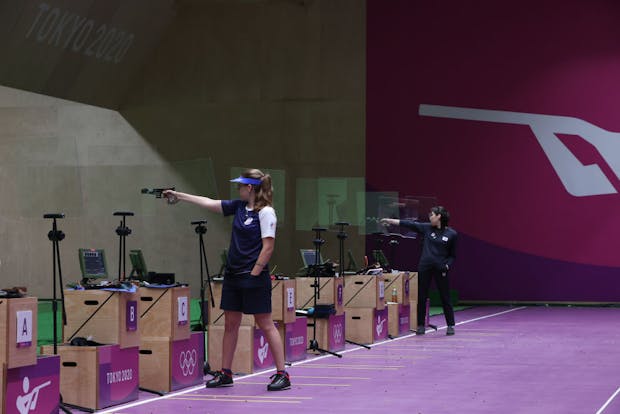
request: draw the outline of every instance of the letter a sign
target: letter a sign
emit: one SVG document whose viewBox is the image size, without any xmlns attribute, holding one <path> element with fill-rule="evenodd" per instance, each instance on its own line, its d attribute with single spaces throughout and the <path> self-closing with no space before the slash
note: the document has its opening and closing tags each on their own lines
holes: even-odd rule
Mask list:
<svg viewBox="0 0 620 414">
<path fill-rule="evenodd" d="M 17 321 L 16 338 L 16 343 L 17 347 L 27 347 L 31 346 L 32 342 L 32 310 L 25 310 L 23 311 L 17 311 L 16 314 Z"/>
</svg>

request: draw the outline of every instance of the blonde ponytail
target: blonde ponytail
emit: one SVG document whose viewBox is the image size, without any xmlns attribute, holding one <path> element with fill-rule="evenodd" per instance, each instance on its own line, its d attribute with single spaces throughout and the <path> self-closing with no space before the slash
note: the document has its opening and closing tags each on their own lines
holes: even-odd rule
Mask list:
<svg viewBox="0 0 620 414">
<path fill-rule="evenodd" d="M 264 207 L 273 205 L 273 194 L 272 179 L 269 174 L 265 174 L 261 171 L 257 169 L 249 169 L 241 174 L 242 177 L 258 179 L 262 180 L 260 186 L 255 187 L 256 194 L 255 203 L 255 209 L 259 211 Z"/>
</svg>

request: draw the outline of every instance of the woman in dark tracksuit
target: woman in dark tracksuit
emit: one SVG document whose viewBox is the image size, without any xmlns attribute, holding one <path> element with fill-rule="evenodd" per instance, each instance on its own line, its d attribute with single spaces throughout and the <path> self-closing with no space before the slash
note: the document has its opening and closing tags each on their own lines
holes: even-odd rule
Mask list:
<svg viewBox="0 0 620 414">
<path fill-rule="evenodd" d="M 455 329 L 454 311 L 450 301 L 449 280 L 448 273 L 455 259 L 455 253 L 457 237 L 457 232 L 448 226 L 449 214 L 445 207 L 437 206 L 432 208 L 429 215 L 430 223 L 421 223 L 410 220 L 386 219 L 381 220 L 384 225 L 398 225 L 412 229 L 422 236 L 422 252 L 418 268 L 418 292 L 417 325 L 416 334 L 421 335 L 425 334 L 426 302 L 431 281 L 434 277 L 439 292 L 447 324 L 447 335 L 454 335 Z"/>
<path fill-rule="evenodd" d="M 272 204 L 273 189 L 270 176 L 255 169 L 248 169 L 239 177 L 230 181 L 237 183 L 239 191 L 239 200 L 218 200 L 172 191 L 164 191 L 164 195 L 170 202 L 185 201 L 201 206 L 211 211 L 233 217 L 232 233 L 223 285 L 220 309 L 224 309 L 225 325 L 222 347 L 222 369 L 206 384 L 207 388 L 233 386 L 233 381 L 231 368 L 238 337 L 242 314 L 253 314 L 256 323 L 264 333 L 275 360 L 277 371 L 268 387 L 268 391 L 276 391 L 290 388 L 290 378 L 285 369 L 285 361 L 282 341 L 272 319 L 271 308 L 271 282 L 268 263 L 274 249 L 277 219 Z"/>
</svg>

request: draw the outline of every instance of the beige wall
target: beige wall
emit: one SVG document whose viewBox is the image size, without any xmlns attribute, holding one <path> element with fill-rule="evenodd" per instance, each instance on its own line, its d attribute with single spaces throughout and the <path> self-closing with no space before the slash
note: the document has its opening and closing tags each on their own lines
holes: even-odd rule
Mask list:
<svg viewBox="0 0 620 414">
<path fill-rule="evenodd" d="M 111 213 L 120 210 L 134 211 L 137 215 L 127 221 L 134 233 L 127 239 L 127 248 L 141 248 L 151 270 L 176 272 L 179 279 L 198 285 L 197 237 L 188 222 L 203 217 L 208 217 L 207 250 L 212 274 L 219 269 L 219 252 L 229 244 L 229 222 L 189 205 L 166 206 L 162 201 L 138 194 L 141 187 L 176 185 L 179 189 L 226 199 L 230 195 L 229 178 L 233 166 L 256 166 L 285 171 L 286 188 L 276 188 L 276 197 L 284 197 L 285 210 L 272 263 L 289 274 L 301 266 L 297 249 L 311 247 L 312 233 L 296 230 L 296 195 L 306 189 L 296 187 L 297 178 L 364 177 L 365 79 L 365 2 L 356 0 L 290 1 L 203 1 L 179 0 L 174 21 L 134 82 L 119 112 L 0 87 L 0 232 L 0 261 L 1 287 L 25 285 L 38 297 L 51 297 L 51 244 L 46 237 L 52 223 L 41 218 L 44 212 L 62 211 L 68 216 L 58 224 L 68 237 L 60 244 L 65 282 L 79 280 L 78 247 L 105 247 L 112 277 L 116 276 L 118 240 L 115 229 L 119 222 Z M 360 260 L 364 245 L 353 227 L 347 244 Z M 338 249 L 335 234 L 329 233 L 324 256 L 336 259 Z"/>
<path fill-rule="evenodd" d="M 65 283 L 81 279 L 76 249 L 83 247 L 102 248 L 106 250 L 111 279 L 116 278 L 118 267 L 118 237 L 115 232 L 120 220 L 112 216 L 113 211 L 126 210 L 135 212 L 136 216 L 127 220 L 134 233 L 127 238 L 127 249 L 142 248 L 151 269 L 177 272 L 179 279 L 192 281 L 198 265 L 196 236 L 189 224 L 189 218 L 202 218 L 202 212 L 193 206 L 167 206 L 163 201 L 139 194 L 140 188 L 166 182 L 201 192 L 213 192 L 213 182 L 203 178 L 205 170 L 211 169 L 210 159 L 198 159 L 171 163 L 163 159 L 117 112 L 7 88 L 0 87 L 0 205 L 0 271 L 3 287 L 27 286 L 32 293 L 40 297 L 52 297 L 51 242 L 46 238 L 52 222 L 41 217 L 48 212 L 63 212 L 67 217 L 58 223 L 67 236 L 60 246 Z M 212 223 L 214 242 L 225 243 L 217 236 L 224 233 L 222 220 Z"/>
</svg>

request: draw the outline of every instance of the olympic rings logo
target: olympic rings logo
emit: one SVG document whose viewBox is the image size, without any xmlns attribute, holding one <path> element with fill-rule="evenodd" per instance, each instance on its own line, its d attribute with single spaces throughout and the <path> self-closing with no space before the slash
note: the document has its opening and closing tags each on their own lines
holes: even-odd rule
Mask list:
<svg viewBox="0 0 620 414">
<path fill-rule="evenodd" d="M 193 374 L 197 364 L 197 353 L 195 349 L 191 350 L 183 351 L 179 354 L 179 365 L 181 369 L 184 376 L 194 375 Z"/>
</svg>

